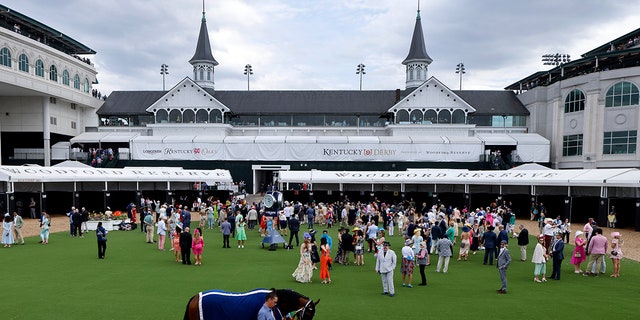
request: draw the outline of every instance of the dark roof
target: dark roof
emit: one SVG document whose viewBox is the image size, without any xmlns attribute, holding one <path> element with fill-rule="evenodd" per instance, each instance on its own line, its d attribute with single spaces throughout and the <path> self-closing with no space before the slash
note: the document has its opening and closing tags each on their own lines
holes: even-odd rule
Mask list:
<svg viewBox="0 0 640 320">
<path fill-rule="evenodd" d="M 113 91 L 97 112 L 98 115 L 132 115 L 147 114 L 146 109 L 161 98 L 166 92 L 164 91 Z"/>
<path fill-rule="evenodd" d="M 386 113 L 396 102 L 396 90 L 366 91 L 310 91 L 215 91 L 214 97 L 229 108 L 236 115 L 251 114 L 363 114 L 376 115 Z M 529 115 L 528 111 L 511 91 L 453 91 L 476 110 L 475 115 Z M 147 114 L 146 109 L 162 97 L 167 92 L 161 91 L 113 91 L 97 113 L 99 115 L 126 115 Z M 401 98 L 411 92 L 401 91 Z M 212 89 L 206 89 L 210 94 Z"/>
<path fill-rule="evenodd" d="M 21 34 L 34 39 L 40 38 L 42 42 L 58 50 L 68 54 L 95 54 L 96 52 L 90 48 L 66 35 L 42 23 L 3 5 L 0 5 L 0 26 L 13 30 L 13 26 L 16 24 L 20 25 Z"/>
<path fill-rule="evenodd" d="M 384 114 L 396 101 L 396 91 L 388 91 L 216 91 L 214 97 L 231 109 L 234 114 L 254 114 L 258 113 L 281 114 L 307 113 L 336 114 L 352 114 L 356 113 L 367 114 Z"/>
<path fill-rule="evenodd" d="M 477 110 L 472 114 L 476 116 L 481 115 L 529 115 L 529 112 L 518 98 L 514 92 L 510 91 L 482 91 L 470 90 L 458 91 L 454 90 L 453 92 Z"/>
<path fill-rule="evenodd" d="M 206 23 L 205 14 L 203 11 L 203 14 L 197 45 L 194 55 L 189 62 L 191 63 L 206 62 L 213 63 L 213 65 L 218 65 L 218 62 L 214 58 L 212 54 L 208 33 Z"/>
<path fill-rule="evenodd" d="M 408 55 L 402 63 L 402 64 L 406 64 L 413 61 L 425 61 L 430 64 L 433 60 L 429 56 L 426 51 L 424 39 L 423 32 L 421 24 L 420 12 L 418 9 L 418 12 L 415 25 L 411 43 L 410 48 Z"/>
<path fill-rule="evenodd" d="M 219 101 L 231 109 L 234 114 L 312 114 L 384 114 L 396 101 L 396 92 L 391 90 L 387 91 L 218 91 L 214 91 L 206 89 L 210 93 Z M 163 96 L 166 92 L 160 91 L 114 91 L 96 113 L 100 115 L 120 115 L 147 114 L 146 109 Z"/>
</svg>

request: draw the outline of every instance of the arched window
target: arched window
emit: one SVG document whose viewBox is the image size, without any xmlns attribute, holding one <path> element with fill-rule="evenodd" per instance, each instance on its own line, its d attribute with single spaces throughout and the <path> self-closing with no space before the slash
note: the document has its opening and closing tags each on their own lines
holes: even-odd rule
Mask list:
<svg viewBox="0 0 640 320">
<path fill-rule="evenodd" d="M 69 86 L 70 82 L 70 78 L 69 73 L 66 69 L 64 71 L 63 69 L 62 79 L 62 83 L 65 85 Z"/>
<path fill-rule="evenodd" d="M 410 82 L 412 80 L 414 80 L 414 68 L 412 67 L 410 68 L 409 69 L 409 78 Z"/>
<path fill-rule="evenodd" d="M 20 71 L 29 72 L 29 66 L 28 57 L 25 55 L 27 54 L 21 54 L 19 57 L 19 69 Z"/>
<path fill-rule="evenodd" d="M 207 110 L 203 109 L 201 109 L 196 112 L 196 123 L 204 123 L 208 122 L 209 115 L 208 114 Z"/>
<path fill-rule="evenodd" d="M 90 84 L 88 79 L 86 78 L 84 79 L 83 90 L 86 94 L 87 93 L 90 91 Z"/>
<path fill-rule="evenodd" d="M 183 111 L 183 123 L 194 123 L 195 121 L 195 113 L 193 110 L 189 109 Z"/>
<path fill-rule="evenodd" d="M 423 71 L 421 67 L 417 67 L 416 70 L 416 79 L 418 80 L 422 79 L 422 71 Z"/>
<path fill-rule="evenodd" d="M 169 123 L 182 123 L 182 114 L 179 109 L 174 109 L 170 111 L 169 116 Z"/>
<path fill-rule="evenodd" d="M 614 107 L 634 105 L 638 105 L 640 97 L 638 87 L 634 84 L 630 82 L 618 82 L 608 90 L 605 99 L 605 107 Z"/>
<path fill-rule="evenodd" d="M 74 77 L 74 88 L 79 90 L 80 88 L 80 79 L 79 75 L 76 74 Z"/>
<path fill-rule="evenodd" d="M 463 110 L 457 109 L 452 114 L 452 123 L 457 124 L 464 124 L 466 123 L 466 119 L 465 114 Z"/>
<path fill-rule="evenodd" d="M 5 47 L 0 50 L 0 64 L 7 67 L 11 67 L 11 54 L 8 48 Z"/>
<path fill-rule="evenodd" d="M 414 110 L 410 112 L 410 122 L 413 124 L 422 124 L 423 122 L 423 113 L 421 110 L 417 109 Z"/>
<path fill-rule="evenodd" d="M 396 114 L 396 119 L 395 119 L 397 124 L 406 124 L 410 123 L 409 116 L 409 112 L 405 110 L 398 110 Z"/>
<path fill-rule="evenodd" d="M 207 80 L 210 81 L 211 79 L 211 71 L 209 71 L 211 70 L 207 71 Z"/>
<path fill-rule="evenodd" d="M 204 69 L 201 68 L 199 74 L 200 76 L 198 80 L 204 80 Z"/>
<path fill-rule="evenodd" d="M 583 92 L 577 89 L 573 89 L 567 96 L 565 100 L 564 113 L 568 113 L 582 111 L 584 110 L 585 102 L 585 96 Z"/>
<path fill-rule="evenodd" d="M 217 109 L 215 109 L 210 112 L 210 118 L 209 122 L 212 123 L 223 123 L 223 116 L 221 111 Z"/>
<path fill-rule="evenodd" d="M 424 121 L 428 121 L 432 123 L 437 123 L 437 115 L 435 111 L 436 110 L 431 109 L 426 111 L 424 117 Z"/>
<path fill-rule="evenodd" d="M 43 77 L 44 77 L 44 63 L 41 61 L 43 60 L 37 60 L 35 66 L 35 72 L 36 76 Z"/>
<path fill-rule="evenodd" d="M 451 122 L 451 112 L 448 110 L 441 110 L 438 114 L 438 123 L 441 124 L 450 124 Z"/>
<path fill-rule="evenodd" d="M 49 77 L 51 81 L 53 81 L 57 82 L 58 78 L 57 69 L 55 65 L 51 65 L 49 71 Z"/>
<path fill-rule="evenodd" d="M 156 123 L 166 123 L 168 122 L 168 118 L 169 116 L 167 111 L 163 109 L 161 109 L 156 112 Z"/>
</svg>

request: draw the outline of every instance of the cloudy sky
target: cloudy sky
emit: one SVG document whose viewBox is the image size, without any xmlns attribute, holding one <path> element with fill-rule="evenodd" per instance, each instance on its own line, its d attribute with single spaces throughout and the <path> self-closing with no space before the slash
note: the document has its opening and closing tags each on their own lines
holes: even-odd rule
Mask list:
<svg viewBox="0 0 640 320">
<path fill-rule="evenodd" d="M 404 68 L 401 64 L 408 52 L 416 16 L 417 0 L 206 0 L 205 6 L 208 29 L 214 56 L 219 63 L 215 73 L 216 90 L 246 90 L 247 78 L 243 73 L 245 64 L 252 64 L 254 72 L 251 81 L 251 90 L 351 90 L 358 89 L 359 79 L 355 72 L 359 62 L 366 65 L 363 86 L 364 90 L 404 88 Z M 549 69 L 541 64 L 541 55 L 548 53 L 566 53 L 577 59 L 581 54 L 640 27 L 640 0 L 614 1 L 588 0 L 548 0 L 526 1 L 502 0 L 421 0 L 422 23 L 428 53 L 434 61 L 429 68 L 429 76 L 434 76 L 453 89 L 458 89 L 459 79 L 455 71 L 456 65 L 463 61 L 466 71 L 463 81 L 463 89 L 498 90 L 536 71 Z M 161 63 L 170 66 L 166 81 L 168 89 L 192 73 L 189 61 L 194 54 L 202 13 L 202 0 L 4 0 L 5 5 L 62 32 L 95 50 L 97 54 L 91 58 L 96 65 L 100 84 L 95 87 L 104 93 L 116 90 L 162 90 Z"/>
</svg>

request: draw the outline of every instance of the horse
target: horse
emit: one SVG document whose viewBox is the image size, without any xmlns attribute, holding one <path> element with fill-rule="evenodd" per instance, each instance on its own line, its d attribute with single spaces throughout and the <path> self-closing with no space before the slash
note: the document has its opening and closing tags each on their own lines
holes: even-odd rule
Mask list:
<svg viewBox="0 0 640 320">
<path fill-rule="evenodd" d="M 274 313 L 277 319 L 285 319 L 312 320 L 316 311 L 316 306 L 320 300 L 313 301 L 308 297 L 289 289 L 274 289 L 269 290 L 265 289 L 255 289 L 251 291 L 240 293 L 227 292 L 219 290 L 212 290 L 199 293 L 191 297 L 187 304 L 184 316 L 184 320 L 243 320 L 256 319 L 259 311 L 263 304 L 268 293 L 275 290 L 278 300 Z"/>
</svg>

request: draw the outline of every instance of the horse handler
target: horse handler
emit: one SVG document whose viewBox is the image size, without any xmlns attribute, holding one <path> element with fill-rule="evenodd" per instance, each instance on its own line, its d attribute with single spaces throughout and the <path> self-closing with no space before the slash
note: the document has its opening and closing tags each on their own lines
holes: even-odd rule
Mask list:
<svg viewBox="0 0 640 320">
<path fill-rule="evenodd" d="M 381 275 L 383 290 L 382 295 L 388 295 L 392 298 L 395 294 L 393 279 L 394 271 L 396 267 L 397 259 L 396 255 L 394 251 L 389 249 L 390 244 L 387 240 L 383 244 L 383 248 L 382 252 L 379 252 L 376 259 L 376 264 L 375 271 Z"/>
</svg>

